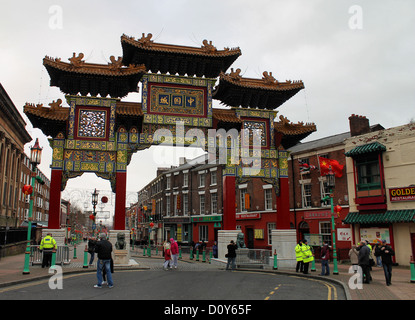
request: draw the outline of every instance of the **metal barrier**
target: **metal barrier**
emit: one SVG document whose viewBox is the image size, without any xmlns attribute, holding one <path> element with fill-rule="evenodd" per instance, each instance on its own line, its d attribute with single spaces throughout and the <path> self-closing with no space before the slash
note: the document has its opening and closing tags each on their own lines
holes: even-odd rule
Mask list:
<svg viewBox="0 0 415 320">
<path fill-rule="evenodd" d="M 244 266 L 249 267 L 258 267 L 262 269 L 267 265 L 269 265 L 270 257 L 273 251 L 264 249 L 256 249 L 240 248 L 236 250 L 236 264 L 237 268 L 244 267 Z"/>
<path fill-rule="evenodd" d="M 55 264 L 59 264 L 61 265 L 68 264 L 70 263 L 69 252 L 69 247 L 67 246 L 57 246 L 57 248 Z M 43 255 L 41 251 L 39 249 L 39 245 L 31 245 L 30 262 L 32 266 L 36 264 L 42 264 Z"/>
</svg>

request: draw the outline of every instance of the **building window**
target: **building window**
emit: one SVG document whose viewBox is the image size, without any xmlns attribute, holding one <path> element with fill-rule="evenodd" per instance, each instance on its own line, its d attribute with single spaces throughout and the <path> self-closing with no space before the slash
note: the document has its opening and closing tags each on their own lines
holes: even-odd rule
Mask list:
<svg viewBox="0 0 415 320">
<path fill-rule="evenodd" d="M 327 182 L 322 180 L 320 180 L 320 187 L 321 199 L 325 198 L 325 197 L 330 195 L 330 190 L 327 186 Z M 321 202 L 321 206 L 325 206 L 326 207 L 331 205 L 330 200 L 325 200 L 327 201 Z"/>
<path fill-rule="evenodd" d="M 198 174 L 199 178 L 199 187 L 204 187 L 205 185 L 205 175 L 204 173 L 200 173 Z"/>
<path fill-rule="evenodd" d="M 218 207 L 217 203 L 218 197 L 217 198 L 217 193 L 211 193 L 211 212 L 212 214 L 216 214 L 217 212 L 217 207 Z"/>
<path fill-rule="evenodd" d="M 241 208 L 241 212 L 247 212 L 247 210 L 245 206 L 245 195 L 247 194 L 247 190 L 245 187 L 244 189 L 240 189 L 240 200 Z"/>
<path fill-rule="evenodd" d="M 276 229 L 276 223 L 268 223 L 268 245 L 272 245 L 272 236 L 271 231 L 274 229 Z"/>
<path fill-rule="evenodd" d="M 331 237 L 331 222 L 320 222 L 320 233 L 322 237 L 321 239 L 324 244 L 324 241 L 327 241 L 330 246 L 332 244 Z"/>
<path fill-rule="evenodd" d="M 264 189 L 265 203 L 265 210 L 272 210 L 272 189 Z"/>
<path fill-rule="evenodd" d="M 166 196 L 166 216 L 170 216 L 170 207 L 171 205 L 170 200 L 170 196 Z"/>
<path fill-rule="evenodd" d="M 381 186 L 380 171 L 379 167 L 378 154 L 369 154 L 358 159 L 356 159 L 356 164 L 358 175 L 358 191 L 364 190 L 379 189 Z"/>
<path fill-rule="evenodd" d="M 171 187 L 171 176 L 166 176 L 166 189 L 170 189 Z"/>
<path fill-rule="evenodd" d="M 188 186 L 189 174 L 187 173 L 183 173 L 183 187 L 187 187 Z"/>
<path fill-rule="evenodd" d="M 211 185 L 216 185 L 217 183 L 217 171 L 215 170 L 216 171 L 211 171 Z"/>
<path fill-rule="evenodd" d="M 307 208 L 311 207 L 312 204 L 311 199 L 311 184 L 303 184 L 301 185 L 302 191 L 302 206 L 303 208 Z"/>
<path fill-rule="evenodd" d="M 189 211 L 188 204 L 188 194 L 183 194 L 183 215 L 187 215 L 186 216 L 189 214 L 188 209 Z"/>
<path fill-rule="evenodd" d="M 199 226 L 199 241 L 207 241 L 209 240 L 208 235 L 208 226 L 206 225 L 203 225 Z"/>
<path fill-rule="evenodd" d="M 174 195 L 174 215 L 177 216 L 180 208 L 180 195 Z"/>
<path fill-rule="evenodd" d="M 204 194 L 200 194 L 199 196 L 200 206 L 200 214 L 205 214 L 205 196 Z"/>
</svg>

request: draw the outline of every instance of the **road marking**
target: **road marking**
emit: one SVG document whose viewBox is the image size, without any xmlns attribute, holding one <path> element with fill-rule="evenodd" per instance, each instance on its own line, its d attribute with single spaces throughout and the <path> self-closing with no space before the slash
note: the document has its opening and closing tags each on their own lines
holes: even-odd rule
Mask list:
<svg viewBox="0 0 415 320">
<path fill-rule="evenodd" d="M 328 295 L 327 300 L 332 300 L 332 291 L 333 293 L 333 300 L 337 300 L 338 298 L 337 292 L 337 288 L 332 284 L 328 282 L 321 280 L 317 279 L 307 278 L 295 276 L 290 276 L 296 278 L 309 280 L 312 281 L 319 282 L 323 284 L 327 287 L 328 291 Z"/>
<path fill-rule="evenodd" d="M 269 293 L 269 297 L 268 295 L 264 300 L 269 300 L 270 299 L 270 295 L 271 297 L 275 292 L 277 289 L 278 290 L 281 285 L 282 284 L 279 285 L 273 289 L 275 290 L 275 291 L 272 291 Z"/>
</svg>

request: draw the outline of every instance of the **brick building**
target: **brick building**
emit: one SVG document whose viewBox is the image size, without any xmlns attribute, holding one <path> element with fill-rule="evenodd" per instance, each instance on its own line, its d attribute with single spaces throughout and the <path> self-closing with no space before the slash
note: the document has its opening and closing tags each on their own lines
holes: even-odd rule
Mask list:
<svg viewBox="0 0 415 320">
<path fill-rule="evenodd" d="M 345 141 L 352 136 L 357 136 L 365 132 L 374 132 L 384 128 L 379 125 L 370 126 L 367 117 L 352 115 L 349 119 L 350 131 L 316 140 L 298 144 L 290 149 L 289 179 L 290 183 L 291 226 L 297 230 L 298 240 L 306 238 L 317 247 L 321 245 L 323 241 L 328 241 L 331 245 L 332 241 L 331 208 L 330 201 L 321 202 L 323 198 L 330 195 L 330 191 L 327 185 L 327 178 L 320 173 L 320 158 L 326 158 L 336 160 L 344 166 L 342 176 L 335 178 L 335 187 L 333 191 L 333 206 L 340 205 L 342 210 L 335 218 L 336 236 L 339 259 L 348 259 L 347 253 L 351 246 L 352 236 L 352 231 L 349 225 L 343 222 L 349 212 L 349 204 L 350 200 L 346 170 Z"/>
</svg>

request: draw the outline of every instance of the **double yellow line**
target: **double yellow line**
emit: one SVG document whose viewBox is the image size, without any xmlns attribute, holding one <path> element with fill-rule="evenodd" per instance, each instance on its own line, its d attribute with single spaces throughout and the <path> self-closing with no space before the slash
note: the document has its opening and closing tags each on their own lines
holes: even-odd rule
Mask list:
<svg viewBox="0 0 415 320">
<path fill-rule="evenodd" d="M 332 284 L 326 281 L 321 280 L 317 279 L 308 278 L 293 276 L 292 277 L 304 279 L 321 283 L 325 285 L 327 287 L 328 291 L 328 295 L 327 300 L 336 300 L 338 299 L 337 288 Z"/>
</svg>

